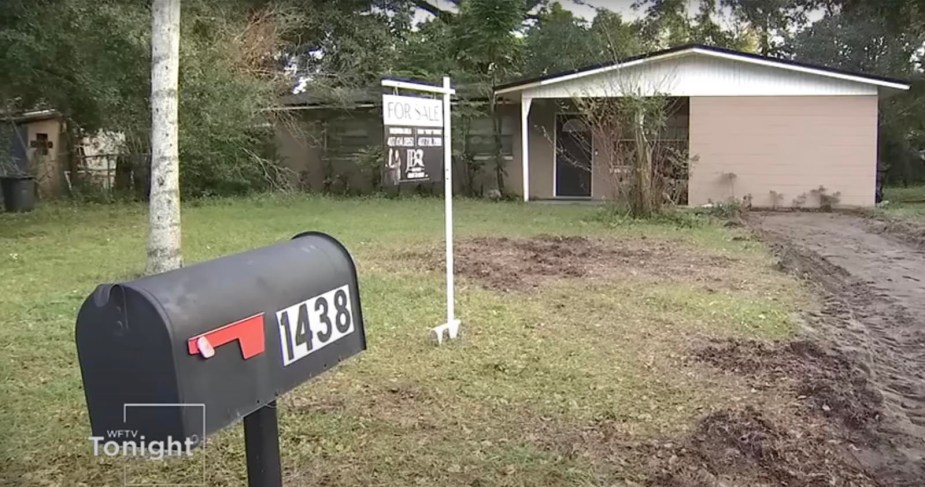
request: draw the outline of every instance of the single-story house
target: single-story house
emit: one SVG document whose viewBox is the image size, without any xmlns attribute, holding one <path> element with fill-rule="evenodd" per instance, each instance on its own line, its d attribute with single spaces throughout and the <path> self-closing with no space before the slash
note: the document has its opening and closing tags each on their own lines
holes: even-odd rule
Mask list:
<svg viewBox="0 0 925 487">
<path fill-rule="evenodd" d="M 686 139 L 691 162 L 688 178 L 688 204 L 693 206 L 748 197 L 756 207 L 818 206 L 821 193 L 837 198 L 837 206 L 874 206 L 877 168 L 878 103 L 881 98 L 910 88 L 902 81 L 700 45 L 686 45 L 613 63 L 496 86 L 495 96 L 519 106 L 518 140 L 514 146 L 514 158 L 520 166 L 508 168 L 512 187 L 520 188 L 524 200 L 559 198 L 604 198 L 611 197 L 606 164 L 598 164 L 596 146 L 606 143 L 586 133 L 578 135 L 589 141 L 590 151 L 580 144 L 561 144 L 558 140 L 574 141 L 576 136 L 562 137 L 563 131 L 586 131 L 572 120 L 579 116 L 561 110 L 563 100 L 621 96 L 623 91 L 644 95 L 658 94 L 679 99 L 681 108 L 675 112 L 675 125 Z M 561 157 L 587 161 L 590 172 L 575 164 L 560 164 Z"/>
<path fill-rule="evenodd" d="M 749 199 L 756 207 L 818 206 L 826 194 L 830 204 L 841 206 L 874 206 L 877 173 L 879 100 L 911 88 L 903 81 L 700 45 L 686 45 L 611 63 L 494 86 L 494 100 L 500 120 L 501 151 L 505 162 L 504 189 L 528 201 L 558 199 L 607 199 L 616 196 L 613 162 L 604 160 L 608 148 L 625 142 L 626 135 L 592 130 L 576 109 L 581 101 L 656 94 L 673 101 L 665 131 L 666 143 L 684 150 L 689 161 L 684 199 L 691 207 L 721 201 Z M 318 190 L 330 182 L 331 159 L 339 161 L 350 187 L 368 187 L 369 175 L 355 164 L 357 148 L 381 146 L 383 131 L 376 92 L 342 110 L 296 100 L 285 106 L 320 130 L 278 132 L 280 154 L 288 166 L 302 174 L 305 189 Z M 477 158 L 492 159 L 494 120 L 473 120 L 464 141 Z M 493 169 L 469 182 L 490 190 L 497 182 Z M 457 164 L 453 177 L 465 178 Z"/>
</svg>

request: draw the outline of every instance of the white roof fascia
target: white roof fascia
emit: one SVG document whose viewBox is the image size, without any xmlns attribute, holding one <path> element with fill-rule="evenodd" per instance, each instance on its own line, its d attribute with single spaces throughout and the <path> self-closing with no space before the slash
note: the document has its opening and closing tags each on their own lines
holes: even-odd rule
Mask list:
<svg viewBox="0 0 925 487">
<path fill-rule="evenodd" d="M 496 91 L 495 95 L 501 95 L 564 82 L 575 79 L 591 76 L 647 63 L 696 53 L 708 56 L 798 72 L 889 88 L 906 91 L 910 89 L 910 85 L 854 75 L 839 73 L 827 70 L 794 65 L 769 59 L 760 59 L 695 47 L 684 50 L 602 67 L 582 72 L 574 73 L 521 85 L 514 86 Z"/>
</svg>

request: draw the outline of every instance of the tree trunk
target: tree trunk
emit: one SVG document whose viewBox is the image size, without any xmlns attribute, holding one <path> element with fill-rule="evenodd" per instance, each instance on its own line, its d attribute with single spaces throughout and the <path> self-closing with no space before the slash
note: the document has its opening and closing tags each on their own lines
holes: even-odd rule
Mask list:
<svg viewBox="0 0 925 487">
<path fill-rule="evenodd" d="M 652 153 L 645 130 L 642 112 L 635 114 L 634 140 L 636 147 L 635 176 L 636 192 L 631 208 L 634 218 L 647 218 L 651 216 L 653 208 L 652 201 L 652 182 L 651 178 L 652 166 Z"/>
<path fill-rule="evenodd" d="M 492 99 L 490 112 L 493 123 L 493 144 L 496 174 L 496 178 L 497 190 L 501 196 L 506 196 L 506 192 L 504 183 L 505 169 L 505 162 L 503 154 L 502 139 L 502 122 L 500 116 L 497 112 L 496 101 Z"/>
<path fill-rule="evenodd" d="M 180 0 L 152 0 L 152 32 L 151 111 L 152 115 L 149 220 L 149 235 L 147 247 L 147 274 L 154 274 L 182 267 L 180 212 L 178 136 L 178 90 L 180 23 Z"/>
</svg>

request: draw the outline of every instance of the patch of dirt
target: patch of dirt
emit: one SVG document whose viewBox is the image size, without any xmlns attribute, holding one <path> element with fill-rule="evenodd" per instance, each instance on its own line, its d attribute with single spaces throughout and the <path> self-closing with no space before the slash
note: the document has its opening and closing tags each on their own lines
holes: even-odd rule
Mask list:
<svg viewBox="0 0 925 487">
<path fill-rule="evenodd" d="M 843 354 L 833 350 L 826 350 L 816 343 L 803 340 L 772 346 L 761 342 L 734 340 L 730 339 L 703 347 L 694 353 L 694 358 L 729 372 L 747 376 L 752 387 L 758 389 L 774 388 L 780 380 L 789 379 L 795 381 L 797 398 L 807 400 L 811 410 L 837 420 L 852 432 L 863 433 L 880 419 L 879 413 L 883 397 L 872 388 L 864 371 L 854 366 Z"/>
<path fill-rule="evenodd" d="M 858 215 L 818 213 L 750 214 L 750 223 L 758 234 L 772 245 L 779 257 L 781 268 L 805 278 L 818 285 L 825 302 L 821 311 L 807 316 L 807 334 L 813 341 L 830 344 L 846 358 L 846 363 L 858 374 L 847 377 L 848 384 L 829 384 L 811 392 L 838 391 L 863 378 L 883 399 L 878 411 L 883 420 L 868 425 L 872 437 L 854 453 L 871 475 L 885 486 L 919 486 L 925 476 L 925 252 L 903 240 L 871 230 L 869 219 Z"/>
<path fill-rule="evenodd" d="M 699 420 L 690 433 L 677 437 L 664 437 L 635 440 L 614 421 L 596 421 L 583 426 L 556 424 L 552 421 L 531 428 L 528 438 L 538 447 L 568 458 L 583 458 L 597 465 L 602 485 L 668 487 L 730 487 L 813 486 L 872 487 L 880 485 L 851 454 L 855 447 L 821 416 L 808 414 L 800 408 L 779 410 L 751 404 L 716 411 Z"/>
<path fill-rule="evenodd" d="M 925 250 L 925 220 L 899 219 L 877 216 L 867 220 L 869 230 L 874 233 L 883 234 L 888 234 L 916 247 L 921 250 Z"/>
<path fill-rule="evenodd" d="M 720 286 L 728 275 L 723 271 L 734 263 L 734 259 L 721 256 L 707 256 L 682 247 L 675 243 L 643 239 L 633 240 L 599 239 L 575 236 L 543 235 L 531 238 L 499 238 L 483 237 L 457 241 L 454 250 L 456 272 L 490 289 L 504 291 L 521 291 L 535 288 L 546 282 L 567 278 L 583 278 L 633 276 L 671 277 Z M 399 259 L 422 262 L 429 270 L 443 270 L 444 261 L 442 249 L 432 249 L 427 251 L 407 252 L 400 255 Z"/>
<path fill-rule="evenodd" d="M 622 479 L 615 485 L 664 487 L 775 486 L 844 486 L 917 485 L 881 482 L 857 457 L 861 449 L 877 442 L 875 429 L 880 419 L 881 397 L 870 385 L 863 370 L 859 370 L 841 353 L 804 340 L 778 344 L 747 340 L 716 340 L 696 347 L 686 360 L 705 363 L 729 373 L 744 376 L 749 386 L 756 390 L 741 405 L 713 412 L 700 419 L 688 435 L 634 441 L 618 421 L 603 419 L 584 425 L 545 423 L 532 429 L 539 432 L 533 440 L 540 447 L 566 457 L 590 459 L 604 470 L 604 477 Z"/>
<path fill-rule="evenodd" d="M 704 418 L 696 429 L 682 445 L 667 453 L 663 450 L 654 452 L 655 464 L 659 466 L 649 485 L 668 487 L 767 486 L 878 486 L 846 453 L 846 446 L 828 436 L 824 428 L 810 428 L 804 423 L 802 428 L 783 427 L 754 407 L 747 406 L 740 409 L 719 411 Z"/>
</svg>

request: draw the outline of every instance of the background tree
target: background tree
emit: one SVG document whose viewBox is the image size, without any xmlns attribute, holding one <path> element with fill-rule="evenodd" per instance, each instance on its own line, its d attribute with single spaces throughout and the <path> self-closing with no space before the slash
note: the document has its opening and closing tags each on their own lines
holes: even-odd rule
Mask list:
<svg viewBox="0 0 925 487">
<path fill-rule="evenodd" d="M 723 28 L 717 21 L 722 16 L 716 0 L 701 0 L 693 18 L 692 41 L 701 44 L 730 48 L 740 50 L 749 50 L 747 42 L 740 33 Z"/>
<path fill-rule="evenodd" d="M 525 30 L 523 76 L 538 76 L 566 71 L 600 62 L 600 53 L 594 36 L 583 19 L 578 18 L 557 1 L 540 11 L 535 23 Z"/>
<path fill-rule="evenodd" d="M 497 111 L 498 106 L 494 101 L 493 87 L 505 81 L 521 75 L 522 69 L 522 40 L 515 35 L 515 31 L 521 26 L 529 5 L 523 0 L 467 0 L 461 4 L 455 32 L 457 59 L 462 69 L 471 75 L 486 97 L 493 100 L 488 105 L 489 115 L 494 125 L 494 158 L 497 189 L 503 196 L 505 192 L 504 179 L 506 172 L 501 140 L 502 121 Z"/>
<path fill-rule="evenodd" d="M 344 87 L 353 88 L 377 85 L 382 75 L 391 71 L 400 60 L 405 39 L 411 32 L 411 22 L 414 9 L 410 2 L 399 0 L 280 0 L 276 5 L 284 5 L 296 11 L 307 13 L 299 19 L 298 25 L 287 34 L 288 45 L 285 50 L 288 55 L 288 61 L 300 76 L 308 76 L 316 89 Z"/>
<path fill-rule="evenodd" d="M 72 146 L 84 136 L 104 131 L 120 132 L 125 136 L 127 157 L 120 159 L 141 183 L 135 187 L 141 197 L 147 197 L 151 120 L 149 112 L 151 11 L 144 3 L 115 0 L 10 0 L 0 11 L 0 105 L 13 112 L 52 107 L 64 114 Z M 249 0 L 184 0 L 180 77 L 185 88 L 179 96 L 180 114 L 191 123 L 181 123 L 179 151 L 184 162 L 180 169 L 183 195 L 233 194 L 278 187 L 275 177 L 280 166 L 266 163 L 272 159 L 272 131 L 267 129 L 267 107 L 274 106 L 289 84 L 276 56 L 294 37 L 292 30 L 300 16 L 284 3 Z"/>
<path fill-rule="evenodd" d="M 757 53 L 766 56 L 785 56 L 791 54 L 789 40 L 795 32 L 804 27 L 808 21 L 808 12 L 814 9 L 816 5 L 814 1 L 800 0 L 720 0 L 720 6 L 729 9 L 732 13 L 733 17 L 744 31 L 753 33 L 756 37 L 757 43 Z"/>
<path fill-rule="evenodd" d="M 293 124 L 288 113 L 266 110 L 278 104 L 281 95 L 291 92 L 294 80 L 282 70 L 279 54 L 288 46 L 294 31 L 303 21 L 304 16 L 286 5 L 272 4 L 255 8 L 212 0 L 198 2 L 184 1 L 183 44 L 181 48 L 181 67 L 180 120 L 181 190 L 185 196 L 229 195 L 288 187 L 292 176 L 275 163 L 274 124 Z"/>
<path fill-rule="evenodd" d="M 721 16 L 721 7 L 716 0 L 701 0 L 696 11 L 689 11 L 689 2 L 685 0 L 641 0 L 634 3 L 634 8 L 644 12 L 640 35 L 647 41 L 650 50 L 668 48 L 690 43 L 694 43 L 749 51 L 748 39 L 742 35 L 743 31 L 736 31 L 723 28 L 717 21 Z"/>
<path fill-rule="evenodd" d="M 456 51 L 457 45 L 453 38 L 454 34 L 453 26 L 435 18 L 421 23 L 416 30 L 406 34 L 406 40 L 391 73 L 398 75 L 421 79 L 435 81 L 443 75 L 449 75 L 455 79 L 466 75 L 461 70 L 456 58 Z"/>
<path fill-rule="evenodd" d="M 114 0 L 91 2 L 84 0 L 35 1 L 25 0 L 9 0 L 0 11 L 0 85 L 0 98 L 4 107 L 13 110 L 27 110 L 44 107 L 56 109 L 82 129 L 92 132 L 109 125 L 112 115 L 122 113 L 127 107 L 126 99 L 147 100 L 150 71 L 150 10 Z M 142 115 L 147 112 L 146 103 L 139 103 L 142 109 L 133 115 Z"/>
<path fill-rule="evenodd" d="M 644 21 L 641 34 L 657 49 L 680 45 L 691 42 L 693 26 L 689 16 L 687 0 L 641 0 L 633 4 L 633 8 L 645 12 Z"/>
<path fill-rule="evenodd" d="M 863 12 L 881 18 L 886 22 L 886 26 L 893 31 L 907 33 L 922 33 L 925 28 L 925 0 L 878 0 L 874 1 L 866 0 L 801 0 L 808 6 L 814 8 L 824 8 L 828 13 L 849 12 Z"/>
<path fill-rule="evenodd" d="M 424 23 L 418 31 L 410 34 L 394 71 L 400 74 L 413 74 L 419 78 L 436 82 L 441 76 L 450 75 L 456 84 L 460 98 L 467 98 L 468 109 L 463 111 L 468 118 L 489 118 L 494 123 L 493 154 L 496 185 L 499 191 L 504 192 L 505 161 L 502 153 L 501 120 L 496 104 L 492 102 L 494 86 L 522 75 L 524 41 L 517 35 L 530 15 L 527 9 L 536 7 L 544 2 L 517 0 L 463 0 L 452 2 L 453 10 L 444 10 L 426 2 L 415 2 L 436 17 Z M 466 167 L 467 174 L 478 172 L 482 168 Z"/>
<path fill-rule="evenodd" d="M 655 48 L 655 44 L 643 36 L 641 22 L 626 22 L 619 13 L 604 9 L 598 9 L 594 18 L 591 23 L 590 31 L 592 36 L 592 42 L 597 50 L 595 54 L 597 58 L 596 62 L 609 62 L 644 53 Z"/>
<path fill-rule="evenodd" d="M 604 9 L 597 9 L 594 17 L 590 23 L 576 16 L 559 2 L 554 2 L 541 9 L 534 24 L 526 29 L 524 47 L 524 76 L 535 76 L 556 73 L 597 64 L 610 62 L 643 53 L 655 46 L 642 37 L 642 24 L 634 22 L 626 22 L 620 14 Z M 562 55 L 565 51 L 569 55 Z"/>
</svg>

